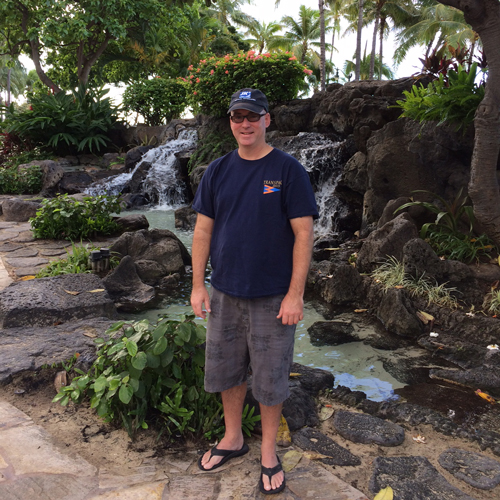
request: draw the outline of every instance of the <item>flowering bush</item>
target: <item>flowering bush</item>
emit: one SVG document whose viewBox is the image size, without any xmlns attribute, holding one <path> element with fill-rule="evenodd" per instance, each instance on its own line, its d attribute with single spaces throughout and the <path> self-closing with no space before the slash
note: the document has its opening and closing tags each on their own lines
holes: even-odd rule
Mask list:
<svg viewBox="0 0 500 500">
<path fill-rule="evenodd" d="M 246 54 L 228 55 L 218 58 L 213 56 L 207 60 L 202 60 L 197 67 L 189 66 L 189 77 L 182 79 L 188 88 L 188 101 L 194 109 L 213 116 L 221 116 L 225 115 L 229 106 L 231 95 L 239 89 L 244 88 L 257 88 L 266 94 L 270 104 L 293 99 L 297 96 L 299 91 L 308 87 L 303 78 L 313 72 L 298 62 L 295 56 L 288 52 L 256 55 L 256 51 L 250 51 Z"/>
<path fill-rule="evenodd" d="M 157 126 L 179 117 L 186 107 L 186 88 L 177 80 L 168 79 L 157 77 L 152 79 L 139 81 L 135 82 L 128 86 L 123 95 L 123 106 L 126 111 L 131 112 L 138 112 L 144 117 L 146 125 Z"/>
</svg>

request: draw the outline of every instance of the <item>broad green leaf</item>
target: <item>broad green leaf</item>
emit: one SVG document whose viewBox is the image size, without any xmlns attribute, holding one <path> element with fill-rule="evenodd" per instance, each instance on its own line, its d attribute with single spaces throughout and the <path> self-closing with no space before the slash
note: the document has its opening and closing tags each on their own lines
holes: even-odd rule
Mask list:
<svg viewBox="0 0 500 500">
<path fill-rule="evenodd" d="M 158 368 L 160 365 L 160 357 L 155 355 L 152 353 L 148 351 L 147 354 L 147 366 L 151 367 L 152 368 Z"/>
<path fill-rule="evenodd" d="M 187 323 L 181 323 L 178 328 L 177 330 L 178 334 L 183 341 L 185 342 L 189 342 L 191 337 L 191 333 L 192 329 L 191 330 L 191 325 Z"/>
<path fill-rule="evenodd" d="M 142 352 L 139 352 L 136 356 L 132 358 L 132 366 L 138 370 L 142 370 L 146 367 L 147 361 L 147 357 L 146 353 Z"/>
<path fill-rule="evenodd" d="M 133 341 L 129 340 L 127 341 L 126 342 L 126 347 L 129 354 L 129 355 L 133 357 L 137 355 L 138 352 L 138 348 L 137 344 Z"/>
<path fill-rule="evenodd" d="M 169 324 L 165 322 L 157 326 L 153 333 L 153 340 L 157 341 L 162 337 L 163 337 L 168 328 Z"/>
<path fill-rule="evenodd" d="M 134 392 L 132 387 L 129 385 L 124 385 L 120 386 L 119 394 L 119 398 L 122 403 L 127 404 L 129 403 L 132 397 Z"/>
<path fill-rule="evenodd" d="M 98 393 L 102 392 L 106 388 L 108 383 L 106 378 L 104 376 L 100 376 L 94 383 L 94 390 L 97 394 Z"/>
<path fill-rule="evenodd" d="M 162 336 L 158 340 L 153 350 L 154 355 L 159 355 L 163 353 L 166 349 L 168 345 L 168 342 L 166 338 Z"/>
<path fill-rule="evenodd" d="M 168 346 L 166 350 L 161 354 L 161 365 L 164 369 L 166 367 L 172 362 L 174 354 L 172 346 Z"/>
</svg>

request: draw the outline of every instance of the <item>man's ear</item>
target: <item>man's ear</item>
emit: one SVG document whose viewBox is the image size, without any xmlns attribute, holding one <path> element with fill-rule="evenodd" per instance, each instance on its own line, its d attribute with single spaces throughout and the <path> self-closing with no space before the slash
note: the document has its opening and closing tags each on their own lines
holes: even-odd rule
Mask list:
<svg viewBox="0 0 500 500">
<path fill-rule="evenodd" d="M 269 126 L 271 122 L 271 117 L 269 111 L 265 116 L 265 124 L 266 128 L 269 127 Z"/>
</svg>

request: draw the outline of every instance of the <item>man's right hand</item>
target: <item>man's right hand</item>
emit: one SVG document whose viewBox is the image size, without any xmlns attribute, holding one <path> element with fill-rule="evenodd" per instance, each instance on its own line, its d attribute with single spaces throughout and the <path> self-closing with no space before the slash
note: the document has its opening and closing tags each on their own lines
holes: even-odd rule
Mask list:
<svg viewBox="0 0 500 500">
<path fill-rule="evenodd" d="M 206 312 L 211 313 L 210 305 L 210 301 L 208 292 L 205 285 L 193 288 L 191 296 L 191 305 L 194 312 L 196 316 L 201 318 L 206 319 Z M 203 306 L 205 306 L 205 311 L 203 307 Z"/>
</svg>

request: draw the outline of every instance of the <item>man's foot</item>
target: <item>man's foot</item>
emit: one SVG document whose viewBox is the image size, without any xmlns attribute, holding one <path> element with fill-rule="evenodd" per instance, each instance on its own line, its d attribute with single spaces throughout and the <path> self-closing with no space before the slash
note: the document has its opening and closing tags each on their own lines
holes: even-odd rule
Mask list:
<svg viewBox="0 0 500 500">
<path fill-rule="evenodd" d="M 259 488 L 262 494 L 276 494 L 280 492 L 285 488 L 286 482 L 284 474 L 280 460 L 278 456 L 276 456 L 277 464 L 273 467 L 266 467 L 261 464 L 261 477 L 259 483 Z"/>
<path fill-rule="evenodd" d="M 204 454 L 198 461 L 199 468 L 203 471 L 210 471 L 222 466 L 223 464 L 232 459 L 248 453 L 249 449 L 248 445 L 245 442 L 240 449 L 233 450 L 231 449 L 224 449 L 216 447 L 213 448 Z M 222 446 L 222 442 L 218 444 Z"/>
</svg>

